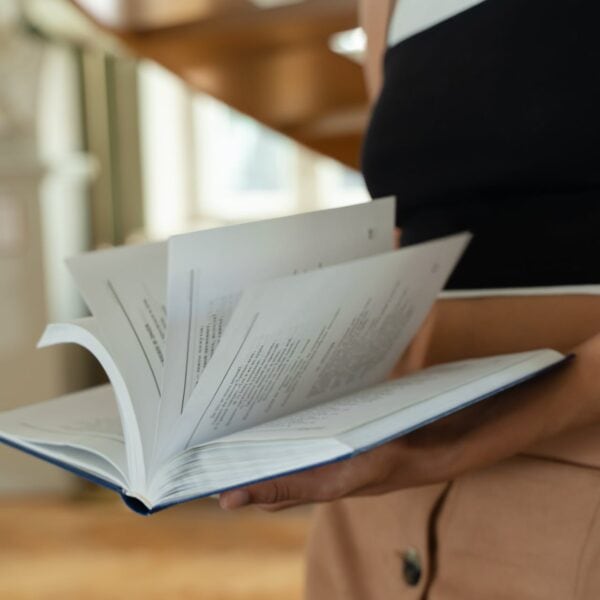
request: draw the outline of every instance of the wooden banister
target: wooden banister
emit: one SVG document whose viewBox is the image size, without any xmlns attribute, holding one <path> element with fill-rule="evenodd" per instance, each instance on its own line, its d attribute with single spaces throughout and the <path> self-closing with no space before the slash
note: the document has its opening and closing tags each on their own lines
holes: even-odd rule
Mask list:
<svg viewBox="0 0 600 600">
<path fill-rule="evenodd" d="M 311 0 L 284 7 L 262 10 L 247 0 L 221 0 L 214 2 L 190 0 L 199 10 L 191 21 L 164 27 L 154 21 L 154 28 L 137 29 L 126 24 L 108 27 L 135 55 L 156 61 L 186 81 L 192 88 L 208 94 L 307 146 L 353 167 L 358 167 L 360 146 L 367 115 L 367 102 L 360 66 L 350 60 L 333 52 L 329 46 L 329 39 L 334 33 L 355 27 L 357 20 L 355 0 Z M 131 23 L 139 23 L 141 17 L 138 13 Z M 138 10 L 144 0 L 137 0 Z"/>
</svg>

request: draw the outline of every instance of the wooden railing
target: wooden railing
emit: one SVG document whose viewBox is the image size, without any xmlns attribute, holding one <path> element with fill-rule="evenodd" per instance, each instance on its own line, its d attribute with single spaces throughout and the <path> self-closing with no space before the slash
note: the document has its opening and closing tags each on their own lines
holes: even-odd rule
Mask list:
<svg viewBox="0 0 600 600">
<path fill-rule="evenodd" d="M 107 27 L 136 55 L 154 60 L 179 76 L 193 88 L 211 95 L 305 145 L 353 167 L 358 167 L 360 146 L 367 115 L 367 103 L 360 66 L 347 58 L 334 53 L 329 46 L 330 37 L 335 33 L 356 27 L 356 0 L 306 0 L 297 4 L 264 10 L 258 8 L 248 0 L 189 0 L 199 10 L 188 12 L 184 23 L 160 27 L 160 15 L 155 14 L 151 26 L 137 15 L 131 26 Z M 143 0 L 137 0 L 137 7 L 143 5 Z M 147 0 L 149 4 L 156 4 L 156 0 Z"/>
</svg>

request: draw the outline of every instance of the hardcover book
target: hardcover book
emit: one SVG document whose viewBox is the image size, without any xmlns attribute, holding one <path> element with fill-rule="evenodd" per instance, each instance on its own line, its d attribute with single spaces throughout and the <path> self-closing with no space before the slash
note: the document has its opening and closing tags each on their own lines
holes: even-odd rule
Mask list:
<svg viewBox="0 0 600 600">
<path fill-rule="evenodd" d="M 47 327 L 39 346 L 73 342 L 87 348 L 106 370 L 110 384 L 0 414 L 0 440 L 119 492 L 134 511 L 148 514 L 191 499 L 349 457 L 404 434 L 541 373 L 566 359 L 551 349 L 439 365 L 392 381 L 387 377 L 424 320 L 469 241 L 469 234 L 460 234 L 400 249 L 394 249 L 394 200 L 386 199 L 372 203 L 181 235 L 164 242 L 97 251 L 72 258 L 67 264 L 90 310 L 91 317 Z"/>
</svg>

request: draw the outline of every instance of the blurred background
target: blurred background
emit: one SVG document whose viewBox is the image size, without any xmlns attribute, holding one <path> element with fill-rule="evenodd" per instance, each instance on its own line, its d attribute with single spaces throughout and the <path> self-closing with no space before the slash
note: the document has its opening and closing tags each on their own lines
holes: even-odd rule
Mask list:
<svg viewBox="0 0 600 600">
<path fill-rule="evenodd" d="M 86 310 L 65 269 L 64 258 L 89 249 L 161 239 L 179 232 L 362 202 L 368 198 L 357 168 L 367 109 L 360 64 L 365 39 L 358 27 L 354 0 L 0 0 L 0 382 L 1 411 L 95 384 L 105 377 L 87 353 L 74 347 L 34 349 L 46 323 L 83 316 Z M 310 519 L 307 511 L 265 517 L 251 512 L 223 516 L 209 500 L 142 521 L 124 511 L 116 500 L 53 467 L 0 447 L 0 598 L 102 597 L 299 598 L 301 594 L 301 553 Z M 232 579 L 230 571 L 239 568 L 247 578 Z"/>
</svg>

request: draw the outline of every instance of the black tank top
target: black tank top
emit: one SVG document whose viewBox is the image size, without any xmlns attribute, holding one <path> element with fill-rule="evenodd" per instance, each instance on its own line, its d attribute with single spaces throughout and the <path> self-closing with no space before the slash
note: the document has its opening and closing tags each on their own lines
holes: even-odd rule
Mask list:
<svg viewBox="0 0 600 600">
<path fill-rule="evenodd" d="M 363 172 L 372 197 L 397 196 L 397 221 L 402 230 L 402 244 L 407 245 L 463 230 L 473 231 L 474 239 L 447 286 L 454 289 L 600 283 L 600 2 L 595 0 L 488 0 L 413 36 L 388 49 L 385 59 L 383 90 L 376 104 L 363 148 Z"/>
</svg>

